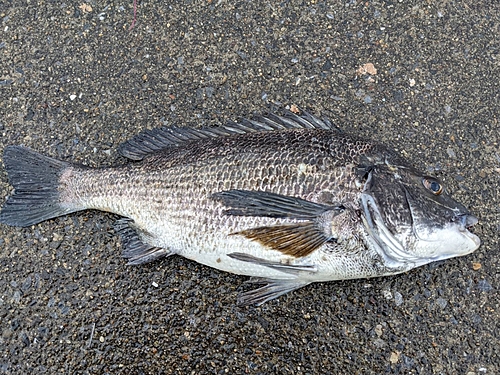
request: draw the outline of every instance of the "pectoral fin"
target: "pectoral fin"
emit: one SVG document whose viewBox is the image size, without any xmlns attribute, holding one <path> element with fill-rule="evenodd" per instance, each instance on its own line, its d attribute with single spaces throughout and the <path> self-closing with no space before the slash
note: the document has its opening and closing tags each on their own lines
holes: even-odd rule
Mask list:
<svg viewBox="0 0 500 375">
<path fill-rule="evenodd" d="M 300 198 L 288 196 L 267 192 L 243 190 L 229 190 L 212 194 L 212 198 L 223 203 L 228 209 L 224 211 L 224 214 L 238 216 L 259 216 L 277 218 L 314 219 L 326 211 L 338 209 L 337 207 L 311 202 Z"/>
<path fill-rule="evenodd" d="M 277 218 L 287 218 L 305 221 L 291 224 L 252 228 L 233 233 L 233 235 L 242 235 L 249 239 L 256 241 L 269 248 L 294 257 L 302 257 L 307 256 L 327 242 L 335 239 L 329 224 L 334 217 L 344 211 L 344 206 L 330 206 L 309 201 L 299 198 L 267 192 L 240 190 L 230 190 L 213 194 L 212 198 L 223 203 L 228 209 L 223 212 L 227 215 L 242 216 L 259 216 Z"/>
</svg>

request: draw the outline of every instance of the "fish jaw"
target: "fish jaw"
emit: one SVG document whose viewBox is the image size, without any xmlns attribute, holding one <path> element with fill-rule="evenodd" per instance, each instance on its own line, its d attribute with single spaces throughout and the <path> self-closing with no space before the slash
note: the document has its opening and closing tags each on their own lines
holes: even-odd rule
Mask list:
<svg viewBox="0 0 500 375">
<path fill-rule="evenodd" d="M 398 235 L 393 234 L 385 224 L 374 198 L 368 193 L 364 192 L 361 196 L 363 211 L 362 219 L 368 235 L 366 239 L 371 246 L 381 257 L 386 268 L 384 275 L 397 274 L 433 262 L 470 254 L 478 248 L 481 242 L 478 237 L 467 229 L 477 223 L 477 219 L 471 215 L 465 214 L 457 215 L 455 220 L 449 222 L 441 227 L 435 227 L 423 224 L 411 226 Z M 399 239 L 407 239 L 402 241 Z"/>
<path fill-rule="evenodd" d="M 416 245 L 415 252 L 418 254 L 430 254 L 421 258 L 417 265 L 423 265 L 431 262 L 443 260 L 455 257 L 468 255 L 478 249 L 481 243 L 479 237 L 471 232 L 461 223 L 451 222 L 441 228 L 433 230 L 426 229 L 418 231 L 418 236 L 426 240 L 418 239 L 415 244 Z"/>
</svg>

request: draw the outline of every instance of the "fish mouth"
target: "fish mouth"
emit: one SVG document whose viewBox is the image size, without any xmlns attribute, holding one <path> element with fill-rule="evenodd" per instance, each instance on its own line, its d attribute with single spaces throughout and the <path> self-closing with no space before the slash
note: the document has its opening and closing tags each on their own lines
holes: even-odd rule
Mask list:
<svg viewBox="0 0 500 375">
<path fill-rule="evenodd" d="M 459 224 L 458 229 L 462 234 L 472 240 L 476 246 L 471 252 L 478 248 L 480 246 L 481 242 L 478 236 L 468 230 L 476 225 L 479 221 L 474 215 L 468 214 L 461 214 L 456 217 Z"/>
<path fill-rule="evenodd" d="M 478 223 L 478 219 L 474 216 L 468 213 L 465 207 L 462 209 L 458 208 L 451 209 L 455 215 L 445 227 L 448 235 L 452 232 L 467 238 L 475 245 L 473 246 L 466 246 L 467 251 L 462 247 L 461 251 L 444 252 L 434 256 L 428 256 L 426 261 L 420 260 L 418 265 L 425 264 L 432 261 L 437 261 L 468 254 L 473 252 L 480 246 L 481 242 L 478 236 L 469 231 L 469 228 L 471 228 Z M 441 242 L 444 241 L 440 238 L 432 240 L 422 238 L 414 224 L 415 222 L 415 212 L 410 194 L 406 188 L 404 188 L 406 201 L 409 209 L 412 220 L 412 229 L 414 237 L 419 240 L 429 242 Z"/>
<path fill-rule="evenodd" d="M 464 214 L 458 216 L 461 223 L 465 231 L 472 227 L 478 223 L 478 219 L 474 216 L 469 214 Z"/>
</svg>

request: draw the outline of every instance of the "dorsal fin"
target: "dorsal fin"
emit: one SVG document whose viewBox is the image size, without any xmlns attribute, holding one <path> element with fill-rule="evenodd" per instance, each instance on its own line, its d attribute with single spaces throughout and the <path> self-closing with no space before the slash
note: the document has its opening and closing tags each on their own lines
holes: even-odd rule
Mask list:
<svg viewBox="0 0 500 375">
<path fill-rule="evenodd" d="M 213 127 L 206 127 L 198 129 L 174 127 L 164 127 L 145 131 L 129 140 L 125 142 L 118 148 L 118 152 L 123 156 L 133 160 L 141 160 L 148 155 L 152 153 L 158 152 L 167 148 L 180 146 L 187 142 L 210 138 L 226 137 L 241 134 L 266 131 L 275 131 L 291 129 L 323 129 L 330 130 L 337 129 L 327 120 L 321 120 L 304 111 L 300 116 L 288 111 L 284 116 L 271 113 L 266 115 L 256 116 L 252 119 L 244 119 L 238 123 L 231 122 L 223 126 Z"/>
</svg>

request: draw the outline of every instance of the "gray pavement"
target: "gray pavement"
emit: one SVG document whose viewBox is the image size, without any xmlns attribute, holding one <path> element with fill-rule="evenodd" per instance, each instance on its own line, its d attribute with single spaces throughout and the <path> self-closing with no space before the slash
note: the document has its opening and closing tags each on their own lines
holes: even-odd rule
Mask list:
<svg viewBox="0 0 500 375">
<path fill-rule="evenodd" d="M 24 144 L 49 155 L 94 166 L 104 166 L 126 162 L 115 152 L 117 145 L 144 129 L 167 125 L 195 126 L 210 125 L 293 104 L 332 119 L 341 129 L 388 144 L 398 150 L 420 168 L 436 174 L 448 184 L 454 195 L 481 219 L 474 231 L 484 241 L 480 249 L 471 255 L 428 266 L 395 277 L 315 284 L 258 307 L 235 307 L 236 296 L 246 278 L 221 272 L 175 256 L 145 266 L 131 267 L 120 257 L 120 244 L 111 227 L 115 216 L 89 210 L 23 229 L 0 226 L 0 374 L 500 374 L 500 269 L 499 246 L 500 220 L 499 80 L 500 72 L 500 3 L 496 1 L 238 1 L 216 0 L 182 1 L 138 1 L 137 24 L 131 31 L 133 1 L 12 1 L 0 3 L 0 151 L 9 144 Z M 0 173 L 0 197 L 5 197 L 11 190 L 4 169 Z"/>
</svg>

